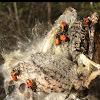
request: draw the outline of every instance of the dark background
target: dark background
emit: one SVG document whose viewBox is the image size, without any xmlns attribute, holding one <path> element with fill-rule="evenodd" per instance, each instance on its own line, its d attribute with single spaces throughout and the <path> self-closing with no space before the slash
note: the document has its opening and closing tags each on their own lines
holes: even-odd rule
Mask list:
<svg viewBox="0 0 100 100">
<path fill-rule="evenodd" d="M 56 19 L 63 13 L 65 9 L 71 6 L 72 7 L 76 9 L 78 13 L 79 16 L 82 17 L 90 16 L 94 11 L 97 11 L 100 16 L 100 2 L 1 2 L 0 5 L 0 28 L 4 25 L 8 23 L 8 21 L 12 21 L 11 22 L 15 19 L 17 20 L 17 23 L 21 23 L 19 22 L 22 21 L 26 24 L 29 26 L 27 27 L 33 27 L 36 19 L 39 19 L 40 22 L 48 22 L 53 24 Z"/>
</svg>

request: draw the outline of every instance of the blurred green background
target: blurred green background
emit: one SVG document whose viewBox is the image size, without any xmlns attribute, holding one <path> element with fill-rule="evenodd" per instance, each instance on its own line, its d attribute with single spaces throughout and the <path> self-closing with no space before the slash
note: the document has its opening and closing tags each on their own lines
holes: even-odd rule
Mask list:
<svg viewBox="0 0 100 100">
<path fill-rule="evenodd" d="M 53 24 L 56 19 L 63 13 L 65 9 L 71 6 L 72 7 L 76 9 L 78 13 L 79 16 L 81 17 L 85 17 L 90 15 L 95 11 L 97 11 L 100 16 L 100 2 L 1 2 L 0 5 L 0 28 L 2 28 L 2 26 L 8 25 L 8 23 L 12 22 L 14 19 L 17 20 L 17 24 L 19 24 L 21 20 L 22 21 L 26 24 L 27 24 L 28 27 L 33 27 L 35 22 L 35 20 L 39 19 L 40 22 L 48 22 Z"/>
</svg>

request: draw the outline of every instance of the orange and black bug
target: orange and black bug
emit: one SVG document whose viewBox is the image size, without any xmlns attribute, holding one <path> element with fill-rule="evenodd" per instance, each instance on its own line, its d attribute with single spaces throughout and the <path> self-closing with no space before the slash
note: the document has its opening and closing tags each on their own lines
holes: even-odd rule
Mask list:
<svg viewBox="0 0 100 100">
<path fill-rule="evenodd" d="M 88 18 L 83 18 L 84 24 L 88 24 L 90 22 Z"/>
<path fill-rule="evenodd" d="M 17 81 L 18 80 L 17 77 L 20 73 L 20 71 L 18 70 L 12 70 L 11 75 L 14 81 Z"/>
<path fill-rule="evenodd" d="M 67 31 L 67 27 L 68 27 L 66 23 L 64 22 L 63 21 L 60 25 L 61 32 L 66 32 Z"/>
<path fill-rule="evenodd" d="M 57 46 L 58 45 L 60 44 L 60 36 L 57 34 L 55 38 L 55 42 Z"/>
<path fill-rule="evenodd" d="M 26 80 L 28 87 L 29 88 L 34 92 L 36 91 L 33 85 L 33 82 L 29 79 Z"/>
<path fill-rule="evenodd" d="M 14 72 L 16 71 L 12 70 L 11 74 L 13 81 L 17 81 L 17 79 L 18 81 L 17 76 L 16 77 Z"/>
<path fill-rule="evenodd" d="M 65 35 L 66 34 L 61 33 L 60 36 L 60 40 L 65 41 L 63 42 L 67 41 L 67 39 Z"/>
<path fill-rule="evenodd" d="M 88 30 L 89 29 L 91 25 L 91 21 L 87 18 L 83 18 L 83 30 L 84 28 L 87 32 Z"/>
</svg>

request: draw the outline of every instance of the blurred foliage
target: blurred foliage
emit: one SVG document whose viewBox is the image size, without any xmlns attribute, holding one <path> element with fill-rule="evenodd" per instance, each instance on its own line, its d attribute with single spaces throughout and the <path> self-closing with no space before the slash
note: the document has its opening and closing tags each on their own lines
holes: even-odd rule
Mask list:
<svg viewBox="0 0 100 100">
<path fill-rule="evenodd" d="M 36 20 L 39 19 L 40 22 L 48 22 L 48 10 L 49 9 L 51 9 L 50 14 L 50 19 L 52 24 L 53 24 L 55 20 L 60 16 L 58 15 L 61 15 L 65 9 L 71 6 L 72 7 L 76 9 L 78 13 L 79 16 L 81 17 L 85 17 L 90 15 L 95 11 L 97 11 L 100 15 L 100 2 L 91 2 L 93 3 L 89 2 L 49 2 L 49 4 L 50 4 L 49 8 L 48 8 L 47 4 L 48 2 L 20 2 L 16 2 L 17 8 L 15 9 L 17 9 L 19 21 L 23 21 L 27 26 L 32 28 L 34 25 Z M 16 20 L 16 16 L 14 8 L 14 2 L 1 2 L 0 5 L 0 29 L 1 29 L 8 26 L 11 21 L 12 23 L 12 20 Z M 15 26 L 17 27 L 16 24 Z"/>
<path fill-rule="evenodd" d="M 20 2 L 16 2 L 18 13 L 19 20 L 21 20 L 30 27 L 33 27 L 36 19 L 38 19 L 42 22 L 47 22 L 48 20 L 48 8 L 47 4 L 48 2 Z M 51 11 L 50 14 L 50 19 L 53 24 L 54 22 L 59 16 L 60 15 L 61 15 L 66 8 L 71 6 L 71 7 L 75 8 L 78 12 L 78 15 L 81 17 L 89 16 L 90 15 L 95 11 L 97 11 L 100 15 L 100 2 L 92 2 L 92 5 L 91 2 L 49 2 Z M 15 14 L 14 7 L 13 3 L 15 2 L 1 2 L 0 5 L 0 18 L 3 22 L 4 19 L 6 22 L 2 24 L 7 24 L 5 23 L 9 20 L 7 19 L 10 19 L 10 13 L 12 14 L 14 20 L 15 18 Z M 13 11 L 9 12 L 9 8 L 12 8 L 10 9 Z M 1 27 L 1 22 L 0 25 Z"/>
</svg>

